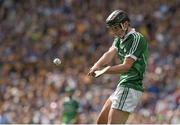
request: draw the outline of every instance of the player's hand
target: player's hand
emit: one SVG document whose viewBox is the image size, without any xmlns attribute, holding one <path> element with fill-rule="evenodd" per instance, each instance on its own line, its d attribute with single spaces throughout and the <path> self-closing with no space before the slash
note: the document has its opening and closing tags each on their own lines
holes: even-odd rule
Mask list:
<svg viewBox="0 0 180 125">
<path fill-rule="evenodd" d="M 94 65 L 89 71 L 88 74 L 88 76 L 95 76 L 95 72 L 94 74 L 95 71 L 101 69 L 99 67 Z"/>
<path fill-rule="evenodd" d="M 106 66 L 106 67 L 100 70 L 97 70 L 93 73 L 95 73 L 94 77 L 96 78 L 102 75 L 107 72 L 110 68 L 112 66 Z"/>
</svg>

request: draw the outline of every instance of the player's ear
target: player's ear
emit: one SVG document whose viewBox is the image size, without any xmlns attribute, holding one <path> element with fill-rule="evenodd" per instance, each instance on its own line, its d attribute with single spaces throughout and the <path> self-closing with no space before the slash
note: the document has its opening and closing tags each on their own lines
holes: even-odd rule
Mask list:
<svg viewBox="0 0 180 125">
<path fill-rule="evenodd" d="M 128 21 L 126 21 L 122 24 L 124 25 L 124 29 L 127 30 L 129 25 Z"/>
<path fill-rule="evenodd" d="M 129 25 L 129 24 L 126 20 L 124 23 L 120 23 L 121 27 L 123 30 L 127 30 Z"/>
</svg>

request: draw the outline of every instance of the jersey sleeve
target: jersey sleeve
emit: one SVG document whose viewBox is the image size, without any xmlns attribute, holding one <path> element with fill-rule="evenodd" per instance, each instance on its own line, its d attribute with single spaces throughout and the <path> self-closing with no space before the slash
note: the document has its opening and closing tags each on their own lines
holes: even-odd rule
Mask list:
<svg viewBox="0 0 180 125">
<path fill-rule="evenodd" d="M 117 50 L 118 50 L 119 42 L 118 43 L 119 39 L 120 38 L 116 37 L 113 42 L 112 47 L 113 47 Z"/>
<path fill-rule="evenodd" d="M 142 38 L 140 34 L 132 34 L 133 36 L 133 41 L 130 48 L 127 52 L 125 57 L 130 57 L 134 59 L 135 60 L 137 60 L 140 56 L 143 51 L 144 41 L 140 39 L 142 39 Z"/>
</svg>

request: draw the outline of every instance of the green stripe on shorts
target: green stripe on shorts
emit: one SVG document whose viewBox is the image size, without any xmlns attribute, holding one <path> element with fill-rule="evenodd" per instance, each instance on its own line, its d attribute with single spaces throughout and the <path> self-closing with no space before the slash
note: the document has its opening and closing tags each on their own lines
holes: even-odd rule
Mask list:
<svg viewBox="0 0 180 125">
<path fill-rule="evenodd" d="M 125 86 L 121 97 L 119 103 L 118 108 L 119 110 L 119 106 L 120 108 L 123 104 L 125 100 L 123 99 L 126 97 L 127 89 Z"/>
<path fill-rule="evenodd" d="M 121 101 L 125 91 L 125 89 L 124 87 L 122 95 L 119 102 L 118 109 L 121 103 Z M 120 90 L 120 89 L 119 88 L 119 90 Z"/>
<path fill-rule="evenodd" d="M 124 101 L 122 105 L 121 109 L 123 109 L 124 104 L 127 98 L 129 92 L 129 88 L 128 87 L 125 95 Z"/>
</svg>

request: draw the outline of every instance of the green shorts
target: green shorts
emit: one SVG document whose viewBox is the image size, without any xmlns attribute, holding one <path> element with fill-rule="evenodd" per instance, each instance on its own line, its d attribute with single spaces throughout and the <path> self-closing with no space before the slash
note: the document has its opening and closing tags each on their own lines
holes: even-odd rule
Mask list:
<svg viewBox="0 0 180 125">
<path fill-rule="evenodd" d="M 118 86 L 114 92 L 110 97 L 110 99 L 112 102 L 111 108 L 117 109 L 128 112 L 134 112 L 135 109 L 138 104 L 138 103 L 140 100 L 140 98 L 142 94 L 142 92 L 140 91 L 135 90 L 131 88 Z"/>
</svg>

